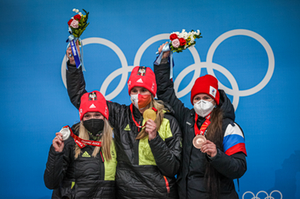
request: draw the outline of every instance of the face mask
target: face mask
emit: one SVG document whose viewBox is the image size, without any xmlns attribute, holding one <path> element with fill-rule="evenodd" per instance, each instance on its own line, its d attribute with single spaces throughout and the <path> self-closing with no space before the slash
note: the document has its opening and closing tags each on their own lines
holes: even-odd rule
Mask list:
<svg viewBox="0 0 300 199">
<path fill-rule="evenodd" d="M 131 97 L 131 100 L 134 106 L 139 109 L 145 108 L 151 101 L 151 95 L 147 95 L 135 94 L 137 95 L 133 95 L 129 96 Z"/>
<path fill-rule="evenodd" d="M 214 106 L 211 102 L 203 100 L 202 100 L 198 101 L 198 102 L 194 104 L 194 109 L 197 114 L 202 117 L 204 117 L 208 115 L 213 110 Z"/>
<path fill-rule="evenodd" d="M 91 119 L 83 121 L 83 124 L 86 129 L 95 136 L 100 132 L 98 131 L 102 131 L 104 127 L 104 120 L 100 119 Z"/>
</svg>

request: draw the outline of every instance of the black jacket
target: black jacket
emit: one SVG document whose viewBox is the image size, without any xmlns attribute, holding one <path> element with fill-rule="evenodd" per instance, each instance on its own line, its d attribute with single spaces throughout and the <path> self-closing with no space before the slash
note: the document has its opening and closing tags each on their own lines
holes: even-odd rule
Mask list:
<svg viewBox="0 0 300 199">
<path fill-rule="evenodd" d="M 194 109 L 186 108 L 182 102 L 176 97 L 173 87 L 173 82 L 169 79 L 170 70 L 170 66 L 168 62 L 167 64 L 154 65 L 154 70 L 158 87 L 157 95 L 159 99 L 164 101 L 172 106 L 175 112 L 175 117 L 179 122 L 183 135 L 183 155 L 181 169 L 178 179 L 179 195 L 181 199 L 190 199 L 199 198 L 204 199 L 210 196 L 207 194 L 206 181 L 204 177 L 206 166 L 208 162 L 218 171 L 221 177 L 220 198 L 225 199 L 230 199 L 239 198 L 235 190 L 233 179 L 242 177 L 246 170 L 246 163 L 245 154 L 240 152 L 229 156 L 224 153 L 222 149 L 218 149 L 217 155 L 212 160 L 210 158 L 192 145 L 192 141 L 195 135 L 194 128 L 195 120 L 194 122 L 195 114 Z M 235 116 L 233 107 L 223 90 L 219 90 L 220 94 L 220 105 L 223 112 L 223 131 L 224 133 L 228 125 L 237 125 L 232 122 L 234 122 Z M 197 123 L 199 127 L 206 119 L 199 117 Z"/>
<path fill-rule="evenodd" d="M 106 161 L 103 153 L 104 163 L 99 153 L 96 157 L 91 156 L 95 147 L 88 145 L 80 150 L 83 152 L 75 159 L 75 144 L 74 140 L 71 136 L 66 140 L 64 142 L 65 146 L 62 152 L 56 152 L 53 146 L 51 145 L 44 175 L 44 180 L 46 187 L 53 190 L 52 198 L 55 199 L 65 198 L 70 199 L 90 199 L 92 198 L 111 199 L 115 198 L 115 174 L 117 162 L 116 161 L 116 153 L 113 146 L 111 151 L 112 157 L 111 161 Z M 78 135 L 78 132 L 72 127 L 74 134 Z"/>
<path fill-rule="evenodd" d="M 107 102 L 109 113 L 109 121 L 114 130 L 114 135 L 116 146 L 118 163 L 116 176 L 117 190 L 117 198 L 144 198 L 177 198 L 177 189 L 175 176 L 179 170 L 180 166 L 181 150 L 181 132 L 176 119 L 169 114 L 165 114 L 162 125 L 159 128 L 157 137 L 148 142 L 148 137 L 140 140 L 135 139 L 139 132 L 132 118 L 132 114 L 129 106 L 111 102 Z M 71 102 L 78 108 L 80 104 L 80 96 L 86 92 L 84 78 L 81 69 L 76 69 L 75 66 L 68 65 L 67 76 L 67 82 L 68 92 Z M 137 122 L 142 122 L 143 118 L 139 111 L 133 105 L 133 116 Z"/>
</svg>

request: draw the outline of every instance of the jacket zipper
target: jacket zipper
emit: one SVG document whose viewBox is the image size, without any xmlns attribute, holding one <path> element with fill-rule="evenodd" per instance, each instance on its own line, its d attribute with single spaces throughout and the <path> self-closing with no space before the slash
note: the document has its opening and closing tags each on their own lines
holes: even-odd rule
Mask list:
<svg viewBox="0 0 300 199">
<path fill-rule="evenodd" d="M 170 189 L 168 180 L 167 180 L 166 176 L 163 176 L 166 184 L 167 193 L 170 193 Z"/>
</svg>

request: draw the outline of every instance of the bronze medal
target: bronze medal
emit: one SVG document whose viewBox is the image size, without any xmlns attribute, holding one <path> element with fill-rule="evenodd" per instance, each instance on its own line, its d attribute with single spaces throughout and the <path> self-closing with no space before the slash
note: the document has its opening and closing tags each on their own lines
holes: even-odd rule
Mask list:
<svg viewBox="0 0 300 199">
<path fill-rule="evenodd" d="M 145 110 L 143 114 L 143 117 L 146 122 L 149 118 L 150 119 L 154 121 L 156 118 L 156 113 L 153 109 L 149 108 L 150 109 Z"/>
<path fill-rule="evenodd" d="M 60 132 L 62 135 L 63 140 L 67 140 L 68 139 L 70 135 L 70 131 L 69 127 L 63 127 L 60 131 Z"/>
<path fill-rule="evenodd" d="M 206 139 L 204 135 L 199 135 L 195 136 L 193 140 L 193 144 L 195 148 L 200 149 L 205 141 L 206 141 Z"/>
</svg>

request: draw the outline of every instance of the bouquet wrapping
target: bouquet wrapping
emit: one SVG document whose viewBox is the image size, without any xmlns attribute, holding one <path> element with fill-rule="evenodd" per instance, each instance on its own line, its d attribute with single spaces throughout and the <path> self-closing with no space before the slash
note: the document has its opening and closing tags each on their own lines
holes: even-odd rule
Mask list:
<svg viewBox="0 0 300 199">
<path fill-rule="evenodd" d="M 70 35 L 67 40 L 68 44 L 67 48 L 68 48 L 70 44 L 72 51 L 76 65 L 76 68 L 78 68 L 82 66 L 82 51 L 80 55 L 80 57 L 76 46 L 76 44 L 77 40 L 79 44 L 81 47 L 81 42 L 80 37 L 86 28 L 89 24 L 88 22 L 87 24 L 88 16 L 89 12 L 88 12 L 83 9 L 83 10 L 85 14 L 84 16 L 79 10 L 74 8 L 73 11 L 73 12 L 77 13 L 76 15 L 71 18 L 68 22 L 69 31 Z"/>
</svg>

